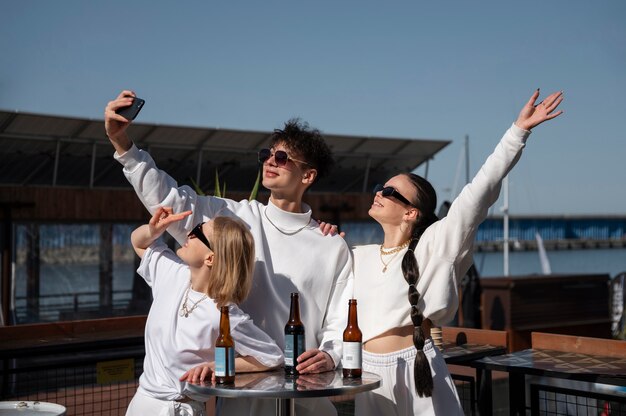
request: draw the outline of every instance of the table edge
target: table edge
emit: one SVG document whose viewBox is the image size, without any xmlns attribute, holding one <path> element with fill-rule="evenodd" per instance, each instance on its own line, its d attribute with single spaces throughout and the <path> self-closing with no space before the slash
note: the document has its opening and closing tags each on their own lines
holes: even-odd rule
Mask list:
<svg viewBox="0 0 626 416">
<path fill-rule="evenodd" d="M 222 389 L 217 386 L 202 386 L 190 383 L 186 383 L 182 393 L 184 393 L 195 388 L 203 391 L 190 391 L 189 394 L 194 394 L 227 398 L 245 398 L 290 399 L 324 397 L 330 397 L 342 395 L 349 395 L 361 393 L 379 388 L 382 384 L 382 380 L 380 376 L 372 373 L 367 373 L 369 379 L 377 379 L 372 382 L 365 385 L 335 387 L 324 390 L 272 390 L 268 391 L 254 390 L 238 390 Z"/>
</svg>

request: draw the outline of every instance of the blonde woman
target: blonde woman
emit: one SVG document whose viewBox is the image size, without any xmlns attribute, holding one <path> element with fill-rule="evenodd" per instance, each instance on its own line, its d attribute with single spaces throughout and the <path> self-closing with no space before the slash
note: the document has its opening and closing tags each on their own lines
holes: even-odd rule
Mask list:
<svg viewBox="0 0 626 416">
<path fill-rule="evenodd" d="M 174 214 L 171 208 L 158 208 L 148 224 L 138 227 L 131 235 L 132 244 L 141 261 L 138 272 L 152 289 L 153 299 L 146 325 L 144 371 L 139 380 L 139 387 L 126 412 L 129 416 L 169 414 L 204 415 L 205 404 L 186 398 L 182 393 L 185 381 L 195 381 L 209 377 L 214 357 L 214 343 L 219 331 L 220 306 L 229 306 L 231 332 L 237 353 L 236 372 L 260 371 L 279 366 L 283 361 L 282 351 L 270 337 L 258 328 L 237 305 L 247 298 L 252 284 L 252 271 L 255 258 L 253 237 L 246 226 L 237 220 L 220 216 L 195 226 L 182 247 L 175 253 L 157 240 L 170 225 L 191 215 L 191 211 Z"/>
</svg>

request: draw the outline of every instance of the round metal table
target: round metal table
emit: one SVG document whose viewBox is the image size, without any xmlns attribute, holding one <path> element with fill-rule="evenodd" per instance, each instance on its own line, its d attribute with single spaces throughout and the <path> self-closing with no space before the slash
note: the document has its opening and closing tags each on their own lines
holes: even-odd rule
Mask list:
<svg viewBox="0 0 626 416">
<path fill-rule="evenodd" d="M 205 382 L 198 384 L 187 383 L 184 392 L 188 397 L 201 401 L 205 401 L 212 396 L 228 398 L 276 398 L 276 414 L 280 416 L 295 416 L 295 403 L 293 399 L 304 398 L 325 397 L 360 393 L 378 388 L 381 384 L 381 378 L 375 374 L 363 372 L 361 379 L 353 379 L 343 378 L 341 370 L 316 374 L 299 375 L 295 377 L 286 375 L 283 369 L 267 372 L 237 374 L 234 385 L 219 385 L 209 382 Z"/>
<path fill-rule="evenodd" d="M 46 402 L 32 401 L 2 401 L 0 404 L 0 416 L 61 416 L 66 415 L 66 408 L 63 406 L 58 404 Z"/>
</svg>

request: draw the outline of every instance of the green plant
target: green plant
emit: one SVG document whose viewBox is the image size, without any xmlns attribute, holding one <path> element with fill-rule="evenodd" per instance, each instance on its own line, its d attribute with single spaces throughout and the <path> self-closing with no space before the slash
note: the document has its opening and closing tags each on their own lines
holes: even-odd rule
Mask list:
<svg viewBox="0 0 626 416">
<path fill-rule="evenodd" d="M 219 176 L 217 168 L 215 172 L 215 177 L 214 196 L 221 198 L 226 198 L 226 184 L 225 182 L 220 190 L 220 185 Z M 261 178 L 261 170 L 259 170 L 254 184 L 248 199 L 250 201 L 254 200 L 257 196 Z M 195 190 L 198 195 L 205 196 L 206 194 L 195 181 L 193 178 L 190 178 Z"/>
</svg>

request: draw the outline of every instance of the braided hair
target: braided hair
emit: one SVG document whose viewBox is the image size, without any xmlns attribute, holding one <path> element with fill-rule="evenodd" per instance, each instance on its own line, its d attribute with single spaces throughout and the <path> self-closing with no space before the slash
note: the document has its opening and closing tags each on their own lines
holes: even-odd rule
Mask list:
<svg viewBox="0 0 626 416">
<path fill-rule="evenodd" d="M 419 278 L 419 270 L 414 251 L 424 231 L 438 219 L 434 212 L 437 204 L 436 192 L 430 183 L 425 179 L 417 175 L 409 173 L 407 177 L 417 190 L 416 206 L 419 211 L 418 217 L 412 228 L 411 239 L 407 251 L 402 260 L 402 269 L 405 279 L 409 285 L 408 294 L 411 310 L 411 319 L 414 326 L 413 341 L 417 351 L 414 367 L 414 381 L 417 394 L 421 397 L 431 397 L 433 389 L 433 380 L 430 367 L 423 350 L 425 343 L 425 335 L 422 328 L 423 316 L 417 305 L 421 294 L 417 290 L 417 285 Z"/>
</svg>

